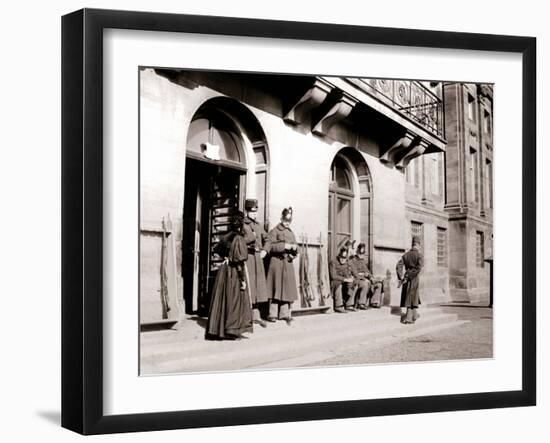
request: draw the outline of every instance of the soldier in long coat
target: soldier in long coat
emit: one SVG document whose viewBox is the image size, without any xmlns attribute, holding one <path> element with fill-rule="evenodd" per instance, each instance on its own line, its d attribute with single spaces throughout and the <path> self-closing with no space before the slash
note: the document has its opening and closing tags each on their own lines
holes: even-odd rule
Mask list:
<svg viewBox="0 0 550 443">
<path fill-rule="evenodd" d="M 267 237 L 267 235 L 261 224 L 257 222 L 258 204 L 257 199 L 246 199 L 245 206 L 246 216 L 244 220 L 244 235 L 248 250 L 247 268 L 248 274 L 248 280 L 252 306 L 254 323 L 266 328 L 266 322 L 261 319 L 259 307 L 260 304 L 268 301 L 267 294 L 267 288 L 265 270 L 263 262 L 266 252 L 263 247 Z"/>
<path fill-rule="evenodd" d="M 269 232 L 264 248 L 270 255 L 270 262 L 267 277 L 267 293 L 270 304 L 268 321 L 273 322 L 277 319 L 285 320 L 289 326 L 292 320 L 290 306 L 292 302 L 298 299 L 298 293 L 293 261 L 298 254 L 298 247 L 295 236 L 290 227 L 292 219 L 292 207 L 282 210 L 281 222 Z"/>
<path fill-rule="evenodd" d="M 398 280 L 402 287 L 401 302 L 400 306 L 407 308 L 405 318 L 401 321 L 406 324 L 410 324 L 415 322 L 419 316 L 418 309 L 420 302 L 419 286 L 420 280 L 419 275 L 423 266 L 423 256 L 419 249 L 421 243 L 419 237 L 413 236 L 411 249 L 404 254 L 397 264 L 396 268 Z"/>
</svg>

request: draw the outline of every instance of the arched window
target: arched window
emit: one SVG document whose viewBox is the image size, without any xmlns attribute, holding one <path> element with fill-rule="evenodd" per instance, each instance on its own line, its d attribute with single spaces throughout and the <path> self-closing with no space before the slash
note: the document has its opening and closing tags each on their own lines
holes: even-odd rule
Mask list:
<svg viewBox="0 0 550 443">
<path fill-rule="evenodd" d="M 349 240 L 354 240 L 365 243 L 370 265 L 373 250 L 372 233 L 372 182 L 370 172 L 365 160 L 357 149 L 348 147 L 341 150 L 335 157 L 329 170 L 328 233 L 327 250 L 329 259 L 333 259 L 341 247 Z"/>
<path fill-rule="evenodd" d="M 244 163 L 242 152 L 242 142 L 230 119 L 220 113 L 205 117 L 200 117 L 196 118 L 191 122 L 188 133 L 187 144 L 188 151 L 202 158 L 214 155 L 219 156 L 219 160 L 237 164 Z M 208 148 L 208 144 L 216 147 L 217 152 L 207 152 Z"/>
<path fill-rule="evenodd" d="M 347 240 L 351 240 L 353 229 L 353 200 L 355 196 L 352 184 L 352 173 L 345 159 L 340 156 L 336 156 L 330 168 L 329 203 L 328 244 L 328 250 L 329 258 L 333 258 L 341 247 L 345 244 Z"/>
</svg>

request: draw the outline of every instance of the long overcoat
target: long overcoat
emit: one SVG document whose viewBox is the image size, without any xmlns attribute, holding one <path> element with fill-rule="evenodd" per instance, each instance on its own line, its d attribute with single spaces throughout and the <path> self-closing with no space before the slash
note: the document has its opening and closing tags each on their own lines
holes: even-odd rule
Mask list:
<svg viewBox="0 0 550 443">
<path fill-rule="evenodd" d="M 243 225 L 245 241 L 247 245 L 248 251 L 247 267 L 251 298 L 252 304 L 264 302 L 268 301 L 266 278 L 264 265 L 260 253 L 266 240 L 267 235 L 261 224 L 256 221 L 246 217 Z"/>
<path fill-rule="evenodd" d="M 208 320 L 206 330 L 206 338 L 226 338 L 230 336 L 237 336 L 245 332 L 252 332 L 252 309 L 248 289 L 242 290 L 240 283 L 239 269 L 244 267 L 247 259 L 247 249 L 243 236 L 230 233 L 225 236 L 215 248 L 216 252 L 227 259 L 221 266 L 217 273 L 213 288 Z"/>
<path fill-rule="evenodd" d="M 270 255 L 270 262 L 267 277 L 267 292 L 268 298 L 285 302 L 292 302 L 298 299 L 297 285 L 293 263 L 292 262 L 298 253 L 294 252 L 285 251 L 285 243 L 297 244 L 294 232 L 280 223 L 269 232 L 264 248 Z"/>
<path fill-rule="evenodd" d="M 335 288 L 341 285 L 344 279 L 351 278 L 351 277 L 355 278 L 356 275 L 352 266 L 349 260 L 342 264 L 336 259 L 329 263 L 329 272 L 331 283 L 331 288 Z"/>
<path fill-rule="evenodd" d="M 423 266 L 423 256 L 419 250 L 413 247 L 402 256 L 397 265 L 396 269 L 399 280 L 406 279 L 402 287 L 401 300 L 400 307 L 414 308 L 419 306 L 421 302 L 420 300 L 419 287 L 420 279 L 419 275 Z"/>
</svg>

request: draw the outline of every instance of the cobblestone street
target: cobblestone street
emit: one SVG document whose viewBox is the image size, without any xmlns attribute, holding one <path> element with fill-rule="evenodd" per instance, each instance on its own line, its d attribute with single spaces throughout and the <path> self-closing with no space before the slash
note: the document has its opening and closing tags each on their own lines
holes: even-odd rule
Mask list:
<svg viewBox="0 0 550 443">
<path fill-rule="evenodd" d="M 456 326 L 419 335 L 413 335 L 400 340 L 389 340 L 385 342 L 380 342 L 371 347 L 359 346 L 352 348 L 348 348 L 334 357 L 308 364 L 307 366 L 323 366 L 380 363 L 443 360 L 454 359 L 468 359 L 491 358 L 493 345 L 493 309 L 475 306 L 446 306 L 442 308 L 444 312 L 457 315 L 459 321 Z M 422 321 L 421 317 L 418 322 Z"/>
</svg>

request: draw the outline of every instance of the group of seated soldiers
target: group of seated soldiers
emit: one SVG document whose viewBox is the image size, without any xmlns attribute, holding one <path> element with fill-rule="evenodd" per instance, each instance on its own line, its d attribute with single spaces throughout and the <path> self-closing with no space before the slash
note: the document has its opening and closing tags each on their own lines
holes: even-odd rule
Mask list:
<svg viewBox="0 0 550 443">
<path fill-rule="evenodd" d="M 370 271 L 364 243 L 360 243 L 357 247 L 354 255 L 350 257 L 350 252 L 348 247 L 341 248 L 335 260 L 331 261 L 329 265 L 329 271 L 331 283 L 331 290 L 334 302 L 334 311 L 338 313 L 345 313 L 349 311 L 364 310 L 368 309 L 368 307 L 379 308 L 381 305 L 382 280 L 375 278 Z"/>
</svg>

